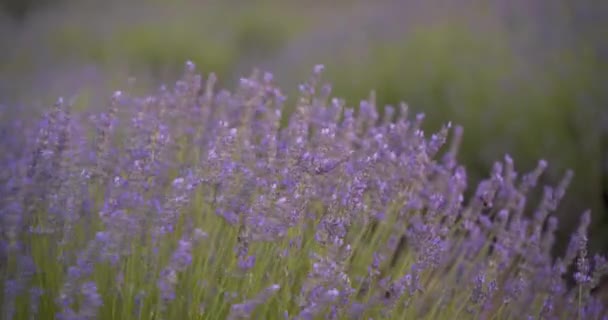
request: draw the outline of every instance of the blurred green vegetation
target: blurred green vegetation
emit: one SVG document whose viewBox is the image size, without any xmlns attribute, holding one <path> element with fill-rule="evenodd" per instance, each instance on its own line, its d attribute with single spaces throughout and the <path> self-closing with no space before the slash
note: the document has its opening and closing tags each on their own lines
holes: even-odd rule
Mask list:
<svg viewBox="0 0 608 320">
<path fill-rule="evenodd" d="M 464 125 L 465 133 L 460 160 L 466 163 L 472 183 L 489 175 L 493 161 L 502 159 L 505 153 L 511 153 L 520 172 L 530 170 L 540 158 L 548 159 L 550 167 L 542 183 L 555 185 L 567 169 L 572 168 L 577 174 L 560 209 L 561 237 L 571 232 L 579 213 L 586 208 L 592 208 L 598 228 L 594 233 L 597 247 L 604 246 L 608 239 L 604 235 L 607 205 L 602 198 L 606 194 L 605 168 L 607 150 L 602 150 L 602 140 L 608 139 L 607 131 L 602 131 L 602 113 L 606 113 L 605 73 L 606 69 L 601 59 L 585 48 L 564 48 L 559 51 L 541 53 L 539 62 L 518 45 L 511 32 L 499 25 L 485 25 L 482 33 L 468 21 L 459 19 L 444 19 L 438 23 L 415 27 L 397 41 L 371 44 L 365 57 L 336 64 L 331 78 L 340 96 L 364 99 L 369 88 L 375 88 L 379 105 L 390 104 L 395 105 L 403 99 L 415 110 L 427 114 L 426 131 L 438 130 L 442 123 L 449 120 Z M 529 203 L 529 209 L 534 210 L 537 203 Z"/>
<path fill-rule="evenodd" d="M 138 80 L 131 90 L 142 90 L 172 81 L 181 71 L 185 60 L 193 60 L 204 73 L 217 72 L 222 85 L 231 86 L 241 76 L 258 67 L 274 72 L 278 81 L 294 95 L 297 82 L 304 80 L 314 64 L 323 63 L 327 68 L 326 80 L 332 83 L 336 96 L 345 97 L 351 106 L 375 88 L 379 105 L 407 102 L 413 109 L 427 113 L 427 129 L 433 131 L 449 120 L 464 126 L 465 134 L 461 157 L 471 175 L 470 188 L 489 172 L 492 162 L 510 153 L 520 172 L 530 171 L 541 157 L 548 160 L 551 168 L 542 183 L 556 184 L 567 168 L 575 169 L 575 179 L 560 210 L 562 236 L 571 231 L 579 214 L 586 208 L 593 209 L 596 229 L 592 230 L 594 249 L 608 249 L 608 236 L 604 236 L 608 223 L 608 187 L 607 112 L 608 106 L 607 73 L 608 6 L 591 0 L 571 1 L 511 1 L 508 5 L 498 1 L 458 0 L 449 5 L 441 1 L 364 2 L 348 1 L 327 2 L 239 1 L 202 1 L 182 0 L 171 2 L 141 0 L 97 3 L 93 1 L 61 1 L 20 17 L 19 23 L 3 22 L 0 59 L 0 99 L 18 105 L 44 106 L 60 95 L 74 95 L 78 105 L 104 105 L 109 92 L 126 86 L 128 76 L 136 76 Z"/>
</svg>

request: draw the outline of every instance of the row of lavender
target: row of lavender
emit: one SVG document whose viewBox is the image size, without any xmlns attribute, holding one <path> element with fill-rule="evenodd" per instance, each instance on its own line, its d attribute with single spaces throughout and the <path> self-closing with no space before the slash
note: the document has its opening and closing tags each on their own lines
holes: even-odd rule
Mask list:
<svg viewBox="0 0 608 320">
<path fill-rule="evenodd" d="M 164 88 L 150 97 L 131 97 L 118 91 L 112 96 L 109 111 L 98 113 L 75 112 L 61 99 L 36 127 L 16 121 L 2 139 L 0 215 L 1 220 L 0 259 L 3 319 L 49 318 L 70 319 L 124 318 L 151 319 L 283 318 L 294 319 L 440 318 L 509 319 L 608 319 L 608 306 L 593 292 L 608 269 L 605 257 L 586 253 L 589 213 L 584 213 L 577 233 L 573 235 L 565 256 L 556 259 L 550 255 L 558 222 L 552 215 L 573 176 L 569 171 L 557 187 L 544 187 L 544 199 L 537 205 L 525 202 L 548 163 L 542 160 L 530 174 L 518 174 L 510 157 L 496 163 L 488 179 L 480 183 L 473 198 L 463 199 L 467 183 L 465 168 L 455 161 L 463 128 L 447 126 L 429 138 L 420 130 L 423 114 L 409 121 L 407 106 L 387 107 L 383 115 L 377 113 L 373 95 L 356 109 L 347 108 L 342 100 L 330 97 L 331 87 L 321 84 L 322 65 L 316 67 L 310 80 L 300 86 L 300 96 L 291 110 L 269 73 L 243 78 L 235 93 L 214 89 L 215 75 L 203 79 L 189 62 L 184 76 L 171 90 Z"/>
</svg>

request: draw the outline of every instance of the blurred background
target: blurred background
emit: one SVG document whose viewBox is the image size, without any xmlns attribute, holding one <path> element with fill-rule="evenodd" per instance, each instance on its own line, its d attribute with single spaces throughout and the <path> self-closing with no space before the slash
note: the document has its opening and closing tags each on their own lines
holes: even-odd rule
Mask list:
<svg viewBox="0 0 608 320">
<path fill-rule="evenodd" d="M 211 1 L 177 0 L 170 1 L 116 0 L 0 0 L 0 114 L 5 122 L 14 117 L 39 113 L 59 96 L 69 97 L 77 106 L 104 107 L 111 92 L 118 89 L 144 92 L 163 83 L 170 84 L 181 74 L 185 60 L 192 59 L 203 73 L 216 72 L 223 86 L 233 87 L 240 76 L 248 75 L 255 66 L 273 72 L 278 83 L 293 96 L 298 83 L 307 79 L 313 66 L 319 63 L 326 65 L 325 79 L 333 84 L 335 94 L 354 106 L 374 88 L 380 105 L 407 102 L 414 111 L 427 113 L 426 129 L 433 131 L 449 120 L 464 126 L 465 134 L 460 160 L 467 165 L 471 189 L 480 178 L 487 176 L 494 160 L 501 160 L 506 153 L 512 155 L 519 173 L 532 170 L 540 157 L 549 160 L 549 170 L 540 183 L 555 185 L 568 167 L 575 171 L 575 178 L 560 208 L 560 251 L 568 234 L 577 226 L 579 213 L 588 208 L 593 209 L 592 250 L 608 251 L 608 0 L 484 0 L 323 1 L 237 0 Z M 532 211 L 537 203 L 528 205 Z"/>
</svg>

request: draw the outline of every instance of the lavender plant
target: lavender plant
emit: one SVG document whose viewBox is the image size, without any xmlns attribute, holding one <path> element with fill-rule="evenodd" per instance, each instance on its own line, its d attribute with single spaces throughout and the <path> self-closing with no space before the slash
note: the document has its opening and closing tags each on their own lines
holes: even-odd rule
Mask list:
<svg viewBox="0 0 608 320">
<path fill-rule="evenodd" d="M 540 319 L 608 319 L 608 307 L 594 291 L 608 270 L 607 258 L 586 252 L 590 214 L 585 212 L 563 258 L 550 255 L 558 220 L 552 216 L 573 176 L 569 171 L 557 187 L 545 186 L 543 200 L 535 207 L 525 201 L 548 164 L 544 160 L 528 174 L 519 174 L 508 155 L 494 167 L 469 200 L 462 196 L 468 187 L 466 169 L 456 161 L 463 128 L 449 124 L 430 137 L 420 130 L 424 114 L 409 118 L 407 105 L 387 106 L 383 115 L 378 114 L 373 94 L 356 108 L 347 108 L 343 100 L 331 97 L 331 87 L 321 81 L 322 66 L 316 66 L 310 79 L 301 85 L 295 107 L 290 108 L 270 73 L 256 72 L 242 79 L 234 92 L 216 89 L 213 73 L 204 79 L 189 62 L 183 77 L 172 89 L 164 87 L 150 96 L 138 97 L 116 91 L 103 113 L 74 112 L 61 98 L 35 127 L 14 121 L 11 133 L 3 136 L 0 211 L 1 225 L 0 256 L 2 319 Z"/>
</svg>

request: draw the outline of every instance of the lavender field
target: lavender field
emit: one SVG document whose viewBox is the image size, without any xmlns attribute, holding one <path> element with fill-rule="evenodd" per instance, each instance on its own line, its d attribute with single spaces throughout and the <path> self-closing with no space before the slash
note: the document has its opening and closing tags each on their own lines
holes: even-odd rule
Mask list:
<svg viewBox="0 0 608 320">
<path fill-rule="evenodd" d="M 442 0 L 299 2 L 263 0 L 257 2 L 176 0 L 82 1 L 60 0 L 28 1 L 0 0 L 0 171 L 0 319 L 604 319 L 608 320 L 608 197 L 608 36 L 608 5 L 591 0 L 519 1 Z"/>
<path fill-rule="evenodd" d="M 320 80 L 323 66 L 316 66 L 309 80 L 301 84 L 294 112 L 286 114 L 285 97 L 270 73 L 255 72 L 232 91 L 216 88 L 216 75 L 201 76 L 190 61 L 180 82 L 144 96 L 133 96 L 126 92 L 115 92 L 102 113 L 77 112 L 61 98 L 34 127 L 14 121 L 13 134 L 2 139 L 3 163 L 1 210 L 2 314 L 4 319 L 565 319 L 608 319 L 606 299 L 595 289 L 608 269 L 605 256 L 587 254 L 587 231 L 591 222 L 589 212 L 584 213 L 563 257 L 551 258 L 557 220 L 553 215 L 570 182 L 573 172 L 565 172 L 562 182 L 553 187 L 545 186 L 542 200 L 529 215 L 525 211 L 527 197 L 548 165 L 543 159 L 533 171 L 519 174 L 510 155 L 497 162 L 469 199 L 462 195 L 469 186 L 466 169 L 456 161 L 463 128 L 448 123 L 433 135 L 420 130 L 424 114 L 410 115 L 407 104 L 387 108 L 380 119 L 373 94 L 354 111 L 340 99 L 331 97 L 331 87 Z M 565 281 L 569 269 L 573 270 L 573 283 Z"/>
</svg>

